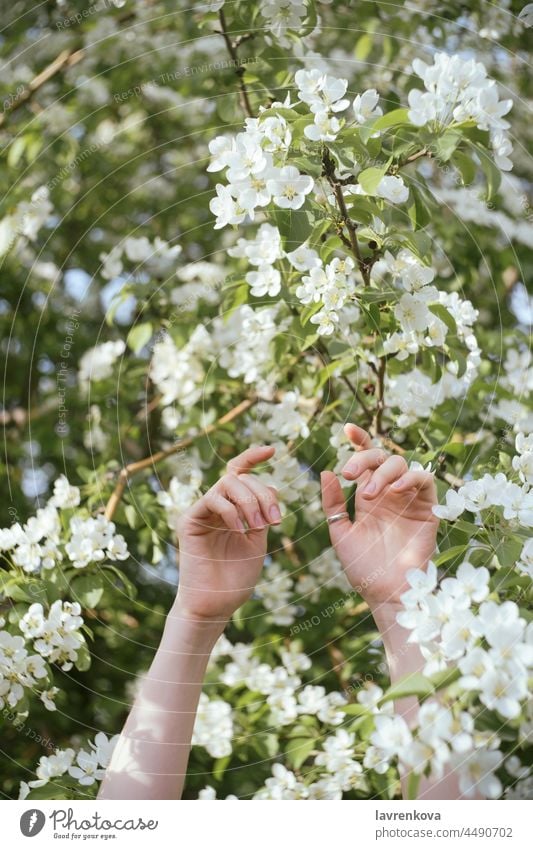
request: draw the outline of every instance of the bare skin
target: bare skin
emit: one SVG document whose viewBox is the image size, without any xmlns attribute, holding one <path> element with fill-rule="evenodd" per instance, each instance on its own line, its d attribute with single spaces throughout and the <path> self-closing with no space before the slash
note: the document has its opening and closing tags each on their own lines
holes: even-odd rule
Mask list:
<svg viewBox="0 0 533 849">
<path fill-rule="evenodd" d="M 329 525 L 330 539 L 350 583 L 363 597 L 368 604 L 381 636 L 385 650 L 391 682 L 423 669 L 424 661 L 417 645 L 407 642 L 408 632 L 395 621 L 401 607 L 400 597 L 408 588 L 406 573 L 413 568 L 425 569 L 435 550 L 438 521 L 431 509 L 438 502 L 433 474 L 427 471 L 409 471 L 406 461 L 400 456 L 389 456 L 381 449 L 374 448 L 368 433 L 354 424 L 347 424 L 344 431 L 357 450 L 342 470 L 344 479 L 356 482 L 355 517 L 353 522 L 347 517 Z M 323 509 L 327 517 L 346 511 L 345 495 L 336 474 L 326 471 L 321 476 Z M 452 773 L 446 773 L 439 781 L 422 779 L 419 789 L 419 799 L 460 799 L 457 777 Z M 419 705 L 416 698 L 406 698 L 395 702 L 395 711 L 411 726 L 416 724 Z M 403 792 L 407 793 L 408 775 L 402 777 Z"/>
<path fill-rule="evenodd" d="M 344 479 L 357 482 L 354 523 L 347 518 L 330 525 L 330 537 L 350 583 L 355 587 L 367 587 L 362 593 L 368 603 L 374 606 L 399 602 L 401 594 L 408 588 L 405 579 L 407 570 L 425 567 L 435 550 L 438 521 L 431 509 L 438 502 L 433 475 L 425 471 L 409 471 L 405 460 L 398 456 L 388 456 L 383 450 L 372 447 L 370 435 L 361 428 L 351 424 L 345 427 L 346 434 L 356 448 L 354 455 L 347 463 L 342 472 Z M 335 473 L 323 472 L 321 477 L 323 506 L 326 517 L 346 510 L 344 491 Z"/>
<path fill-rule="evenodd" d="M 206 667 L 213 647 L 233 612 L 249 598 L 259 577 L 267 549 L 268 526 L 279 523 L 281 518 L 275 490 L 264 485 L 251 473 L 256 465 L 272 457 L 274 449 L 268 446 L 249 448 L 229 463 L 227 473 L 214 486 L 180 517 L 178 532 L 180 551 L 180 578 L 177 596 L 167 618 L 162 640 L 149 670 L 140 683 L 138 693 L 101 786 L 99 799 L 177 799 L 181 797 L 187 766 L 195 717 Z"/>
<path fill-rule="evenodd" d="M 178 594 L 167 618 L 163 638 L 148 673 L 144 677 L 99 792 L 99 799 L 180 799 L 183 788 L 198 702 L 209 655 L 232 614 L 249 598 L 259 577 L 267 548 L 268 527 L 279 523 L 281 518 L 275 489 L 264 485 L 252 470 L 273 455 L 273 447 L 251 447 L 228 464 L 227 474 L 179 518 L 178 533 L 180 549 L 180 577 Z M 357 450 L 342 472 L 346 479 L 357 481 L 355 522 L 345 518 L 329 525 L 331 540 L 350 583 L 362 594 L 368 603 L 382 637 L 392 680 L 421 669 L 424 662 L 417 647 L 406 642 L 407 632 L 395 622 L 402 592 L 406 589 L 405 573 L 412 568 L 424 568 L 434 552 L 438 522 L 430 509 L 437 502 L 433 476 L 427 472 L 409 472 L 403 458 L 391 458 L 371 447 L 370 435 L 351 423 L 345 431 Z M 326 517 L 345 511 L 344 492 L 335 474 L 324 471 L 321 481 L 323 506 Z M 423 781 L 419 792 L 422 798 L 459 798 L 456 777 L 447 775 L 439 782 Z M 419 706 L 416 699 L 405 699 L 395 705 L 396 712 L 414 724 Z"/>
</svg>

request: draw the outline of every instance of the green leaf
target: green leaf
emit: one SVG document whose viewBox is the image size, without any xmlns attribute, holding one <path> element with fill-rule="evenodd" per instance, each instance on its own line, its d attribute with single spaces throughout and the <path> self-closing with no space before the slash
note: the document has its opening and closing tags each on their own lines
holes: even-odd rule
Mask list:
<svg viewBox="0 0 533 849">
<path fill-rule="evenodd" d="M 389 163 L 383 167 L 371 167 L 361 171 L 357 178 L 358 182 L 366 193 L 371 196 L 375 196 L 377 188 L 389 166 Z"/>
<path fill-rule="evenodd" d="M 41 580 L 35 579 L 32 580 L 13 578 L 13 574 L 8 574 L 2 577 L 1 590 L 5 596 L 17 602 L 27 602 L 31 604 L 36 602 L 47 603 L 46 589 L 44 584 Z"/>
<path fill-rule="evenodd" d="M 75 667 L 80 671 L 86 671 L 90 668 L 91 664 L 91 656 L 89 650 L 85 644 L 77 649 L 77 659 L 75 663 Z"/>
<path fill-rule="evenodd" d="M 382 130 L 403 124 L 409 123 L 408 114 L 408 108 L 401 108 L 395 109 L 377 118 L 372 124 L 373 130 Z"/>
<path fill-rule="evenodd" d="M 425 227 L 431 219 L 431 215 L 428 207 L 424 200 L 423 196 L 417 187 L 411 184 L 410 189 L 410 196 L 411 202 L 408 208 L 408 214 L 415 230 L 419 230 Z"/>
<path fill-rule="evenodd" d="M 462 352 L 455 349 L 452 354 L 452 359 L 457 363 L 458 367 L 457 376 L 461 377 L 465 374 L 467 366 L 467 362 L 466 358 Z"/>
<path fill-rule="evenodd" d="M 107 563 L 100 568 L 113 572 L 123 586 L 124 591 L 129 599 L 134 599 L 137 594 L 137 588 L 121 570 L 111 564 Z"/>
<path fill-rule="evenodd" d="M 458 169 L 462 179 L 462 184 L 466 186 L 470 185 L 474 180 L 476 172 L 476 167 L 471 157 L 467 154 L 461 151 L 455 151 L 452 161 L 454 166 Z"/>
<path fill-rule="evenodd" d="M 216 760 L 213 766 L 213 776 L 217 781 L 221 780 L 225 772 L 225 771 L 231 760 L 231 755 L 227 755 Z"/>
<path fill-rule="evenodd" d="M 459 144 L 462 140 L 463 136 L 460 131 L 452 129 L 448 129 L 443 135 L 436 139 L 432 146 L 434 149 L 439 160 L 446 162 L 449 160 Z"/>
<path fill-rule="evenodd" d="M 327 219 L 317 221 L 314 226 L 308 240 L 311 247 L 320 245 L 322 240 L 322 236 L 330 229 L 331 225 L 331 220 Z"/>
<path fill-rule="evenodd" d="M 365 32 L 357 41 L 355 46 L 354 55 L 357 60 L 363 62 L 366 60 L 371 51 L 373 43 L 373 37 L 371 33 Z"/>
<path fill-rule="evenodd" d="M 303 308 L 300 314 L 300 321 L 303 327 L 309 322 L 310 318 L 322 308 L 322 302 L 314 303 L 308 305 Z"/>
<path fill-rule="evenodd" d="M 439 449 L 438 453 L 445 453 L 457 458 L 463 457 L 468 447 L 462 442 L 449 442 L 444 445 Z"/>
<path fill-rule="evenodd" d="M 470 537 L 477 535 L 481 529 L 481 528 L 472 523 L 466 521 L 461 519 L 457 519 L 454 524 L 454 527 L 461 531 L 465 533 Z"/>
<path fill-rule="evenodd" d="M 360 716 L 368 714 L 369 711 L 370 710 L 363 705 L 354 703 L 346 705 L 339 710 L 349 716 Z"/>
<path fill-rule="evenodd" d="M 420 673 L 411 673 L 393 684 L 386 692 L 380 701 L 380 705 L 392 700 L 395 700 L 410 696 L 425 697 L 434 692 L 434 688 L 428 679 Z"/>
<path fill-rule="evenodd" d="M 224 320 L 228 321 L 230 316 L 238 307 L 247 302 L 249 296 L 250 288 L 246 282 L 243 282 L 236 286 L 232 285 L 229 291 L 229 296 L 225 292 L 224 301 Z"/>
<path fill-rule="evenodd" d="M 407 799 L 416 801 L 421 778 L 421 774 L 416 774 L 415 772 L 411 772 L 408 779 L 407 786 Z"/>
<path fill-rule="evenodd" d="M 145 322 L 136 325 L 129 331 L 127 338 L 127 345 L 136 355 L 148 343 L 152 336 L 153 330 L 151 322 Z"/>
<path fill-rule="evenodd" d="M 287 760 L 292 767 L 298 770 L 311 754 L 314 750 L 316 746 L 316 742 L 314 738 L 304 738 L 299 737 L 295 738 L 292 738 L 287 745 L 285 752 Z"/>
<path fill-rule="evenodd" d="M 23 154 L 26 144 L 26 136 L 17 136 L 9 148 L 7 156 L 7 164 L 12 168 L 16 167 Z"/>
<path fill-rule="evenodd" d="M 359 135 L 362 142 L 366 144 L 371 140 L 371 136 L 378 131 L 386 130 L 401 125 L 408 124 L 408 110 L 404 108 L 400 108 L 391 111 L 380 117 L 370 120 L 359 128 Z"/>
<path fill-rule="evenodd" d="M 314 221 L 309 209 L 305 204 L 300 210 L 285 210 L 277 211 L 276 216 L 276 222 L 278 227 L 286 250 L 290 252 L 306 241 L 313 228 Z"/>
<path fill-rule="evenodd" d="M 64 800 L 72 798 L 72 790 L 69 786 L 69 781 L 63 777 L 59 780 L 63 783 L 59 784 L 52 782 L 48 782 L 42 786 L 36 788 L 32 788 L 26 799 L 33 800 L 48 800 L 59 799 Z"/>
<path fill-rule="evenodd" d="M 442 304 L 436 303 L 428 306 L 429 310 L 440 319 L 442 320 L 448 329 L 453 333 L 457 333 L 457 326 L 455 320 L 447 308 Z"/>
<path fill-rule="evenodd" d="M 317 388 L 318 389 L 323 386 L 325 382 L 329 380 L 336 372 L 342 373 L 344 369 L 354 364 L 354 357 L 352 353 L 339 359 L 334 359 L 320 370 Z"/>
<path fill-rule="evenodd" d="M 451 667 L 428 677 L 433 687 L 434 692 L 436 692 L 447 687 L 456 681 L 461 677 L 461 671 L 456 667 Z"/>
<path fill-rule="evenodd" d="M 93 608 L 97 606 L 104 592 L 103 579 L 97 574 L 88 574 L 77 577 L 72 580 L 71 585 L 74 600 L 79 602 L 84 607 L 89 608 Z"/>
<path fill-rule="evenodd" d="M 125 504 L 124 507 L 124 512 L 126 520 L 130 528 L 135 529 L 141 525 L 139 513 L 136 508 L 131 504 Z"/>
<path fill-rule="evenodd" d="M 357 223 L 370 226 L 373 222 L 373 218 L 379 211 L 376 202 L 370 198 L 359 195 L 348 195 L 345 197 L 349 210 L 350 218 Z"/>
<path fill-rule="evenodd" d="M 295 165 L 301 173 L 307 174 L 317 178 L 320 176 L 322 170 L 320 161 L 318 158 L 314 160 L 308 157 L 291 157 L 290 162 L 291 165 Z M 308 124 L 313 122 L 311 121 L 307 121 Z"/>
<path fill-rule="evenodd" d="M 502 567 L 513 567 L 520 558 L 523 545 L 521 541 L 509 538 L 499 539 L 494 546 L 494 550 Z"/>
<path fill-rule="evenodd" d="M 474 143 L 474 148 L 476 151 L 487 182 L 487 201 L 490 201 L 498 191 L 501 181 L 501 173 L 491 156 L 483 145 Z"/>
<path fill-rule="evenodd" d="M 466 545 L 456 545 L 451 547 L 447 550 L 434 557 L 433 561 L 437 567 L 465 553 L 466 549 Z"/>
</svg>

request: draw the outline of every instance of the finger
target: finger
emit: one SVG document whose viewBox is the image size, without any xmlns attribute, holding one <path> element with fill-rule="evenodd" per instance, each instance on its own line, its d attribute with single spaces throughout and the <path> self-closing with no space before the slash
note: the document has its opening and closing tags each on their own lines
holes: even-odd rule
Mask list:
<svg viewBox="0 0 533 849">
<path fill-rule="evenodd" d="M 245 526 L 235 505 L 218 492 L 212 488 L 180 516 L 180 524 L 187 523 L 191 525 L 193 529 L 199 532 L 215 527 L 214 518 L 218 516 L 224 523 L 228 529 L 245 533 Z"/>
<path fill-rule="evenodd" d="M 366 498 L 375 498 L 383 490 L 385 486 L 394 482 L 408 470 L 407 464 L 404 458 L 399 456 L 390 456 L 373 474 L 362 490 L 362 495 Z"/>
<path fill-rule="evenodd" d="M 216 486 L 222 492 L 225 497 L 235 505 L 240 515 L 244 518 L 250 529 L 259 529 L 265 527 L 265 523 L 259 503 L 253 491 L 240 481 L 238 477 L 232 474 L 228 474 L 223 477 Z"/>
<path fill-rule="evenodd" d="M 367 450 L 362 450 L 349 459 L 343 468 L 341 474 L 348 480 L 354 480 L 361 475 L 364 471 L 376 469 L 386 461 L 389 455 L 382 448 L 372 448 Z"/>
<path fill-rule="evenodd" d="M 344 427 L 344 433 L 352 443 L 358 448 L 366 449 L 372 446 L 372 439 L 366 430 L 352 423 L 347 423 Z"/>
<path fill-rule="evenodd" d="M 411 489 L 415 489 L 419 491 L 425 491 L 429 494 L 435 493 L 435 485 L 434 476 L 431 472 L 419 470 L 417 471 L 408 471 L 391 484 L 394 490 L 399 492 Z"/>
<path fill-rule="evenodd" d="M 269 459 L 275 452 L 275 446 L 252 446 L 228 462 L 227 467 L 227 471 L 235 475 L 242 474 L 251 471 L 256 465 Z"/>
<path fill-rule="evenodd" d="M 327 518 L 346 511 L 346 505 L 343 490 L 337 477 L 332 471 L 325 471 L 321 473 L 321 482 L 322 504 L 325 514 Z M 329 525 L 330 536 L 333 543 L 337 541 L 342 533 L 345 533 L 351 526 L 351 522 L 348 516 Z"/>
<path fill-rule="evenodd" d="M 262 512 L 263 517 L 267 524 L 279 524 L 281 521 L 281 513 L 278 504 L 276 491 L 271 487 L 266 486 L 256 476 L 244 474 L 246 475 L 239 475 L 239 480 L 252 491 L 256 498 Z"/>
</svg>

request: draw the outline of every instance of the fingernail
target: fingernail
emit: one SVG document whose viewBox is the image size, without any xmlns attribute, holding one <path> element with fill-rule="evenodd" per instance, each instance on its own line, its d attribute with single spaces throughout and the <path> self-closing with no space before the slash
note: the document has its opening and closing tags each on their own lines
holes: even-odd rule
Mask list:
<svg viewBox="0 0 533 849">
<path fill-rule="evenodd" d="M 343 475 L 352 477 L 356 477 L 358 475 L 359 471 L 359 467 L 356 465 L 352 465 L 350 466 L 346 465 L 343 469 L 342 471 Z"/>
<path fill-rule="evenodd" d="M 403 481 L 401 478 L 397 480 L 392 484 L 392 488 L 398 489 L 399 488 L 403 485 Z"/>
<path fill-rule="evenodd" d="M 237 521 L 237 525 L 239 530 L 241 533 L 245 533 L 246 531 L 246 529 L 244 524 L 239 518 Z"/>
<path fill-rule="evenodd" d="M 254 526 L 258 528 L 263 527 L 264 527 L 264 521 L 262 516 L 261 513 L 257 512 L 254 515 Z"/>
<path fill-rule="evenodd" d="M 369 495 L 373 493 L 376 489 L 376 485 L 374 482 L 370 482 L 363 490 L 363 494 L 365 495 Z"/>
<path fill-rule="evenodd" d="M 270 509 L 269 513 L 270 517 L 273 522 L 280 522 L 281 520 L 281 514 L 279 509 L 277 505 L 273 505 Z"/>
</svg>

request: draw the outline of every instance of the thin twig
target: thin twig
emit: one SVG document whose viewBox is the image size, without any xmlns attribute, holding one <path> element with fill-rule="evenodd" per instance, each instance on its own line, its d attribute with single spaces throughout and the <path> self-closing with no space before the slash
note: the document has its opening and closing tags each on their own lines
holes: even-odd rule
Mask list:
<svg viewBox="0 0 533 849">
<path fill-rule="evenodd" d="M 342 225 L 345 226 L 348 233 L 348 240 L 341 231 L 339 234 L 344 243 L 350 248 L 358 264 L 359 269 L 364 281 L 365 285 L 369 285 L 370 281 L 369 273 L 367 265 L 362 256 L 357 236 L 357 225 L 350 217 L 342 191 L 342 186 L 335 176 L 334 167 L 333 163 L 326 148 L 323 155 L 323 165 L 324 173 L 334 193 L 341 216 Z"/>
<path fill-rule="evenodd" d="M 374 418 L 373 427 L 374 425 L 375 436 L 380 436 L 382 429 L 382 419 L 385 405 L 384 401 L 385 387 L 386 363 L 387 362 L 386 357 L 381 357 L 379 363 L 379 367 L 377 371 L 378 383 L 376 408 Z"/>
<path fill-rule="evenodd" d="M 431 152 L 428 148 L 424 147 L 424 148 L 420 150 L 406 158 L 401 162 L 397 163 L 397 167 L 400 168 L 422 157 L 426 156 L 430 157 L 432 156 Z"/>
<path fill-rule="evenodd" d="M 251 105 L 247 89 L 243 79 L 245 68 L 239 64 L 238 47 L 248 38 L 252 38 L 251 33 L 247 36 L 241 36 L 237 41 L 233 42 L 228 32 L 224 9 L 219 9 L 219 18 L 221 30 L 220 33 L 224 39 L 231 58 L 235 64 L 235 70 L 238 78 L 240 99 L 242 107 L 247 116 L 253 118 L 254 114 Z"/>
<path fill-rule="evenodd" d="M 241 402 L 220 418 L 218 420 L 192 436 L 180 440 L 171 447 L 124 466 L 119 474 L 115 488 L 108 501 L 105 510 L 105 517 L 110 520 L 112 519 L 129 480 L 135 474 L 164 460 L 194 443 L 198 439 L 213 432 L 220 427 L 230 422 L 248 410 L 258 401 L 255 397 Z"/>
<path fill-rule="evenodd" d="M 85 55 L 83 50 L 63 50 L 48 66 L 29 82 L 27 86 L 16 96 L 6 104 L 4 111 L 0 116 L 0 127 L 5 121 L 6 115 L 14 111 L 29 101 L 36 91 L 57 74 L 65 67 L 70 67 L 78 62 Z"/>
<path fill-rule="evenodd" d="M 347 375 L 341 373 L 340 378 L 345 384 L 352 394 L 359 402 L 363 410 L 370 420 L 372 417 L 372 412 L 360 395 L 360 394 Z M 316 349 L 322 356 L 326 364 L 330 364 L 332 360 L 324 343 L 320 339 L 316 344 Z"/>
</svg>

